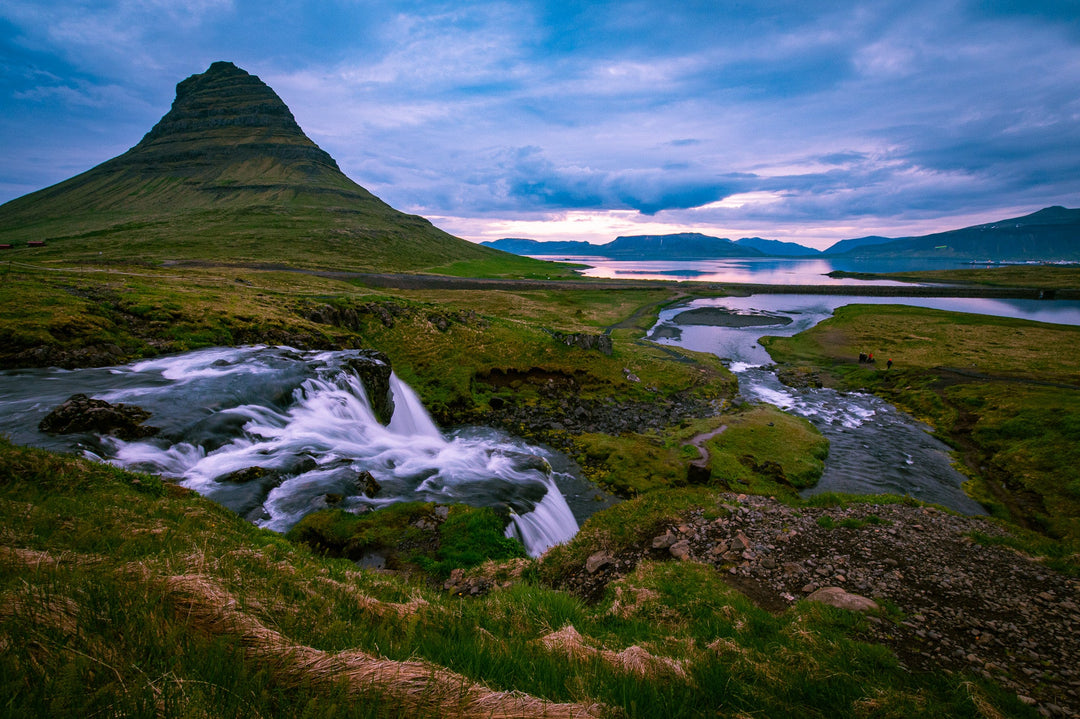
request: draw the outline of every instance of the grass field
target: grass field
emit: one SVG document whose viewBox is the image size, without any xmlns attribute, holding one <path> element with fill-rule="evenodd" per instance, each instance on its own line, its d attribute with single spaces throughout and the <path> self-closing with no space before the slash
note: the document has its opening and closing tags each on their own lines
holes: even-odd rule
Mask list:
<svg viewBox="0 0 1080 719">
<path fill-rule="evenodd" d="M 942 270 L 892 273 L 885 273 L 877 275 L 856 273 L 856 276 L 871 277 L 921 283 L 944 283 L 995 287 L 1030 288 L 1049 290 L 1080 290 L 1080 267 L 1072 266 L 1011 265 L 974 269 Z"/>
</svg>

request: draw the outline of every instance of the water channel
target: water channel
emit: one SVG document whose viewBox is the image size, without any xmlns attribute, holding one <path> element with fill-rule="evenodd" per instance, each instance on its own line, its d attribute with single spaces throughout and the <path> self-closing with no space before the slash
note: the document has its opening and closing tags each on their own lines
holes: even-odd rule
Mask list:
<svg viewBox="0 0 1080 719">
<path fill-rule="evenodd" d="M 762 335 L 791 336 L 810 328 L 830 316 L 837 307 L 849 304 L 903 304 L 947 310 L 1018 318 L 1061 324 L 1080 325 L 1080 302 L 938 298 L 901 298 L 774 294 L 699 300 L 663 310 L 650 336 L 653 341 L 716 354 L 738 377 L 740 393 L 749 401 L 769 403 L 811 422 L 831 443 L 822 479 L 803 495 L 830 491 L 873 494 L 888 493 L 907 495 L 971 514 L 983 512 L 981 506 L 965 494 L 961 487 L 964 477 L 952 466 L 948 447 L 930 434 L 930 429 L 876 396 L 862 393 L 843 393 L 828 389 L 794 389 L 781 383 L 771 368 L 772 359 L 758 341 Z M 710 324 L 680 324 L 675 317 L 686 312 L 701 312 L 706 308 L 715 308 L 737 316 L 738 320 L 725 319 L 725 324 L 744 326 L 717 326 Z"/>
</svg>

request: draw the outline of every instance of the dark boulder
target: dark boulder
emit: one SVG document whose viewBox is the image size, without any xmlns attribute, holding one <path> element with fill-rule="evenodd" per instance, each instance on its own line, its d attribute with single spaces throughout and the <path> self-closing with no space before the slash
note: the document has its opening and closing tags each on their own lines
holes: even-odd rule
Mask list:
<svg viewBox="0 0 1080 719">
<path fill-rule="evenodd" d="M 150 413 L 136 406 L 121 404 L 111 404 L 103 400 L 92 399 L 84 394 L 75 394 L 51 412 L 38 425 L 40 431 L 55 434 L 66 434 L 88 432 L 112 435 L 125 440 L 132 440 L 155 435 L 160 429 L 152 426 L 143 426 L 141 423 L 150 417 Z"/>
<path fill-rule="evenodd" d="M 446 332 L 450 327 L 451 322 L 448 318 L 442 315 L 433 313 L 428 315 L 428 321 L 433 325 L 441 332 Z"/>
<path fill-rule="evenodd" d="M 776 371 L 777 378 L 786 385 L 797 389 L 816 388 L 822 388 L 824 385 L 822 378 L 816 370 L 806 367 L 783 367 Z"/>
<path fill-rule="evenodd" d="M 381 489 L 381 485 L 375 479 L 368 471 L 361 471 L 357 478 L 356 484 L 364 496 L 369 498 L 373 498 L 378 494 Z"/>
<path fill-rule="evenodd" d="M 258 480 L 262 480 L 271 477 L 276 479 L 279 475 L 273 470 L 258 466 L 254 466 L 243 469 L 234 471 L 216 478 L 220 482 L 239 484 L 243 484 Z"/>
<path fill-rule="evenodd" d="M 394 404 L 389 382 L 392 369 L 389 359 L 385 354 L 372 350 L 363 350 L 355 357 L 347 360 L 346 365 L 355 372 L 362 383 L 377 420 L 385 425 L 389 423 L 394 411 Z"/>
<path fill-rule="evenodd" d="M 687 470 L 687 481 L 689 484 L 708 485 L 711 478 L 711 470 L 707 462 L 702 462 L 696 461 L 689 464 Z"/>
</svg>

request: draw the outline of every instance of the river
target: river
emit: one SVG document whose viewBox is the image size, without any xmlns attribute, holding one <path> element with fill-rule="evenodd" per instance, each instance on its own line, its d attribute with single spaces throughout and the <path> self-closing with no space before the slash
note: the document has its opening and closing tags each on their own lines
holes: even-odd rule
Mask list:
<svg viewBox="0 0 1080 719">
<path fill-rule="evenodd" d="M 339 508 L 359 512 L 401 501 L 427 501 L 497 507 L 510 512 L 508 535 L 521 539 L 531 556 L 574 536 L 581 520 L 605 504 L 594 501 L 597 490 L 579 477 L 572 462 L 558 453 L 488 427 L 465 427 L 444 433 L 433 422 L 412 389 L 392 374 L 393 415 L 386 427 L 377 421 L 358 375 L 346 364 L 358 352 L 300 352 L 284 347 L 210 348 L 116 367 L 70 370 L 51 368 L 0 372 L 0 431 L 16 443 L 69 452 L 174 479 L 233 510 L 259 525 L 282 533 L 308 513 L 329 506 L 328 497 L 340 497 Z M 161 430 L 151 438 L 131 442 L 96 434 L 48 435 L 36 428 L 46 414 L 76 392 L 114 403 L 134 404 L 152 413 L 147 423 Z M 253 467 L 271 470 L 265 478 L 239 483 L 227 479 L 229 474 Z M 371 498 L 359 490 L 358 476 L 368 471 L 381 487 Z"/>
<path fill-rule="evenodd" d="M 782 384 L 770 367 L 772 360 L 757 340 L 763 335 L 792 336 L 831 316 L 835 308 L 849 304 L 901 304 L 1080 326 L 1080 302 L 938 298 L 897 298 L 807 295 L 754 295 L 703 300 L 663 310 L 650 335 L 653 341 L 711 353 L 721 357 L 738 378 L 740 393 L 750 401 L 769 403 L 810 421 L 831 443 L 822 477 L 815 487 L 804 491 L 804 496 L 831 491 L 866 494 L 893 493 L 937 503 L 968 514 L 982 513 L 982 508 L 962 491 L 964 478 L 952 465 L 948 447 L 929 434 L 931 429 L 873 395 L 862 393 L 843 393 L 828 389 L 795 389 Z M 675 317 L 686 312 L 710 307 L 719 308 L 745 316 L 747 325 L 739 327 L 677 324 Z"/>
<path fill-rule="evenodd" d="M 466 427 L 445 431 L 435 426 L 412 389 L 394 375 L 390 378 L 395 410 L 386 427 L 376 420 L 361 383 L 347 363 L 357 352 L 300 352 L 284 347 L 210 348 L 116 367 L 73 370 L 31 369 L 0 372 L 0 431 L 16 443 L 69 452 L 168 477 L 223 504 L 258 525 L 284 532 L 306 514 L 329 505 L 336 496 L 342 509 L 363 511 L 400 501 L 418 500 L 497 507 L 510 512 L 508 535 L 520 538 L 533 557 L 576 534 L 580 522 L 614 500 L 595 501 L 598 492 L 565 455 L 488 427 Z M 811 491 L 907 494 L 972 514 L 982 510 L 959 488 L 963 478 L 951 465 L 947 450 L 926 428 L 873 395 L 794 389 L 782 385 L 769 369 L 770 357 L 756 341 L 763 334 L 788 335 L 807 329 L 847 303 L 898 303 L 1080 325 L 1080 302 L 858 297 L 810 295 L 762 295 L 702 300 L 663 311 L 652 334 L 654 341 L 710 352 L 722 357 L 739 378 L 740 392 L 750 400 L 770 403 L 813 422 L 832 443 L 823 478 Z M 36 426 L 47 413 L 75 393 L 145 408 L 159 434 L 137 442 L 87 434 L 58 436 L 41 433 Z M 689 309 L 715 307 L 750 315 L 766 326 L 736 328 L 674 324 L 675 316 Z M 266 478 L 242 483 L 227 481 L 228 474 L 253 467 L 272 471 Z M 356 485 L 361 472 L 369 472 L 382 488 L 368 497 Z"/>
</svg>

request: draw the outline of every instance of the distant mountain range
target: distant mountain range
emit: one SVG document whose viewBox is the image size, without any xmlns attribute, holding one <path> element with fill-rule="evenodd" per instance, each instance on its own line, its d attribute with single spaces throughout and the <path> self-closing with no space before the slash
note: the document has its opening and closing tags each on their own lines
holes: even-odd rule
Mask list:
<svg viewBox="0 0 1080 719">
<path fill-rule="evenodd" d="M 609 243 L 597 245 L 584 242 L 566 241 L 544 242 L 526 239 L 503 239 L 481 243 L 487 246 L 516 254 L 535 256 L 589 256 L 628 260 L 692 260 L 739 257 L 922 258 L 981 261 L 1035 261 L 1080 260 L 1080 210 L 1055 206 L 1021 217 L 918 237 L 894 238 L 871 236 L 840 241 L 823 252 L 797 244 L 753 237 L 735 241 L 694 233 L 663 235 L 621 236 Z"/>
<path fill-rule="evenodd" d="M 751 237 L 753 238 L 743 238 L 735 241 L 735 245 L 755 250 L 769 256 L 784 257 L 803 257 L 820 255 L 820 251 L 795 243 Z"/>
<path fill-rule="evenodd" d="M 868 249 L 875 245 L 894 242 L 896 238 L 892 238 L 880 236 L 867 236 L 865 237 L 843 240 L 836 243 L 820 254 L 831 255 L 855 254 L 861 250 Z"/>
<path fill-rule="evenodd" d="M 554 241 L 544 242 L 528 239 L 504 239 L 482 243 L 483 245 L 515 254 L 526 255 L 600 256 L 615 259 L 637 260 L 666 259 L 694 260 L 725 257 L 766 256 L 763 252 L 750 247 L 743 246 L 728 239 L 712 237 L 697 233 L 682 233 L 665 235 L 620 236 L 603 246 L 577 241 Z"/>
</svg>

